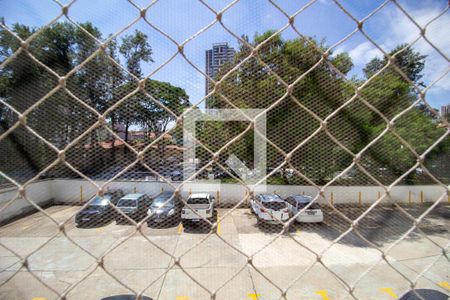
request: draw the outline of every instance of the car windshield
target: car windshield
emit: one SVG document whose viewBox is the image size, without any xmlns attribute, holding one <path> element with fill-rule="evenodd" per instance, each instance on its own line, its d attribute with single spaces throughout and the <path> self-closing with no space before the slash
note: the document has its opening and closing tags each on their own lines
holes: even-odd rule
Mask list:
<svg viewBox="0 0 450 300">
<path fill-rule="evenodd" d="M 117 206 L 122 207 L 136 207 L 137 205 L 137 200 L 135 199 L 128 199 L 124 198 L 126 199 L 120 199 Z"/>
<path fill-rule="evenodd" d="M 308 205 L 310 203 L 308 202 L 302 202 L 298 204 L 298 208 L 301 209 L 302 209 Z M 307 208 L 310 209 L 318 209 L 320 208 L 318 203 L 313 203 Z"/>
<path fill-rule="evenodd" d="M 209 204 L 209 202 L 207 198 L 189 198 L 187 202 L 189 204 Z"/>
<path fill-rule="evenodd" d="M 89 206 L 103 206 L 108 205 L 108 204 L 111 199 L 109 196 L 99 197 L 101 196 L 95 196 L 91 201 Z"/>
<path fill-rule="evenodd" d="M 274 202 L 269 202 L 263 203 L 263 205 L 265 208 L 277 211 L 286 208 L 286 204 L 285 202 L 277 201 L 272 201 Z"/>
<path fill-rule="evenodd" d="M 269 200 L 280 201 L 281 203 L 281 199 L 278 195 L 274 194 L 262 194 L 261 197 L 262 200 L 271 201 Z"/>
<path fill-rule="evenodd" d="M 165 195 L 167 196 L 163 196 L 155 198 L 152 204 L 153 207 L 160 207 L 164 205 L 164 207 L 169 207 L 174 206 L 174 198 L 173 198 L 168 202 L 167 202 L 170 198 L 170 194 L 169 196 Z M 165 205 L 163 204 L 166 203 Z"/>
</svg>

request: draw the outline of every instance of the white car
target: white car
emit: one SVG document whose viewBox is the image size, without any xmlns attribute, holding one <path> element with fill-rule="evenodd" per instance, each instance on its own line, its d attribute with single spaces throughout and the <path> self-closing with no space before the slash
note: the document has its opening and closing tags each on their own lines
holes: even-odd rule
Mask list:
<svg viewBox="0 0 450 300">
<path fill-rule="evenodd" d="M 252 212 L 257 215 L 258 222 L 264 222 L 276 224 L 280 224 L 280 221 L 287 221 L 289 218 L 289 209 L 285 201 L 282 200 L 278 195 L 274 194 L 261 194 L 256 196 L 250 201 L 251 207 Z"/>
<path fill-rule="evenodd" d="M 323 213 L 318 203 L 314 202 L 306 209 L 297 216 L 295 220 L 296 222 L 311 223 L 319 223 L 323 222 L 324 218 Z M 293 216 L 306 207 L 313 199 L 313 197 L 304 195 L 294 195 L 296 196 L 291 196 L 285 199 L 286 203 L 287 202 L 292 215 Z"/>
<path fill-rule="evenodd" d="M 214 197 L 209 194 L 205 193 L 194 193 L 196 194 L 191 194 L 187 200 L 187 204 L 190 206 L 184 206 L 181 213 L 182 224 L 191 223 L 199 223 L 199 222 L 207 219 L 212 222 L 214 218 L 214 204 L 215 200 Z"/>
</svg>

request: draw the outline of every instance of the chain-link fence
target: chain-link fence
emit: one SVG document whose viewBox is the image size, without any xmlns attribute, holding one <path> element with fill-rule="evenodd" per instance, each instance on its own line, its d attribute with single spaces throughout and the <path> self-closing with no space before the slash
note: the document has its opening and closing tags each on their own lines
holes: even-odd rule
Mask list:
<svg viewBox="0 0 450 300">
<path fill-rule="evenodd" d="M 450 176 L 449 105 L 443 105 L 440 112 L 432 107 L 449 101 L 448 6 L 445 2 L 419 8 L 400 1 L 348 3 L 344 1 L 207 1 L 89 2 L 78 0 L 63 3 L 56 1 L 4 3 L 0 37 L 0 202 L 0 298 L 9 299 L 249 299 L 447 299 L 449 288 L 449 182 Z"/>
</svg>

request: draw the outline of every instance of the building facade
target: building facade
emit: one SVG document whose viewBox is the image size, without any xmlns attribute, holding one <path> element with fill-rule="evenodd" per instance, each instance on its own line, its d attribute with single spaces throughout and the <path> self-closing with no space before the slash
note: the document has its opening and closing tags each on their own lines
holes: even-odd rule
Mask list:
<svg viewBox="0 0 450 300">
<path fill-rule="evenodd" d="M 212 49 L 206 50 L 205 53 L 205 72 L 210 78 L 215 78 L 220 69 L 221 66 L 228 62 L 232 62 L 235 54 L 235 49 L 231 47 L 225 42 L 221 43 L 214 43 Z M 210 82 L 205 78 L 205 95 L 207 95 L 213 88 Z"/>
<path fill-rule="evenodd" d="M 441 116 L 445 116 L 449 114 L 450 114 L 450 104 L 445 105 L 441 106 L 441 108 L 440 112 Z"/>
</svg>

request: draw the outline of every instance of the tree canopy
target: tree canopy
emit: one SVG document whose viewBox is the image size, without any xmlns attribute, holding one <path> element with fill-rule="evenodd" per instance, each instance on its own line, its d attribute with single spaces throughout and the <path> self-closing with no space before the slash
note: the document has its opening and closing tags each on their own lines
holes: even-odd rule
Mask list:
<svg viewBox="0 0 450 300">
<path fill-rule="evenodd" d="M 221 84 L 207 101 L 210 108 L 256 108 L 266 110 L 267 137 L 270 141 L 267 151 L 267 166 L 272 170 L 285 160 L 284 154 L 294 151 L 289 163 L 284 169 L 294 168 L 318 184 L 324 184 L 348 167 L 353 162 L 353 156 L 376 139 L 374 144 L 365 151 L 359 162 L 379 181 L 389 184 L 410 169 L 416 162 L 415 152 L 420 155 L 445 133 L 445 129 L 441 128 L 430 110 L 422 104 L 412 105 L 419 98 L 411 84 L 422 85 L 423 71 L 426 57 L 410 47 L 401 44 L 389 53 L 395 56 L 395 65 L 405 73 L 406 79 L 391 65 L 384 69 L 389 60 L 385 58 L 373 58 L 363 69 L 365 79 L 344 78 L 353 69 L 353 62 L 347 53 L 330 53 L 325 61 L 323 53 L 328 47 L 325 42 L 308 37 L 286 40 L 272 30 L 243 40 L 254 46 L 264 43 L 256 56 L 248 57 L 252 52 L 246 43 L 240 44 L 233 61 L 226 64 L 219 70 L 216 80 L 221 80 Z M 27 125 L 52 144 L 61 149 L 85 132 L 97 121 L 97 115 L 87 105 L 101 113 L 108 112 L 107 118 L 110 128 L 116 130 L 116 123 L 125 125 L 125 142 L 131 127 L 137 126 L 159 137 L 189 105 L 189 97 L 183 89 L 170 83 L 149 79 L 139 83 L 145 76 L 142 65 L 153 61 L 153 50 L 145 33 L 138 31 L 131 32 L 118 39 L 113 39 L 102 49 L 98 41 L 103 39 L 101 32 L 92 23 L 83 23 L 78 26 L 62 21 L 45 28 L 33 40 L 27 49 L 19 50 L 20 42 L 6 30 L 0 31 L 0 62 L 12 57 L 0 73 L 0 98 L 22 113 L 40 101 L 27 116 Z M 1 163 L 11 170 L 21 166 L 37 171 L 43 168 L 56 158 L 56 154 L 20 125 L 0 145 L 3 152 L 19 153 L 18 158 L 6 157 Z M 215 152 L 248 128 L 241 122 L 207 122 L 197 125 L 197 138 Z M 219 160 L 223 165 L 230 154 L 235 154 L 251 168 L 254 160 L 253 133 L 251 129 L 229 146 Z M 450 149 L 448 138 L 428 154 L 431 169 L 438 164 L 445 164 Z M 0 106 L 0 133 L 5 132 L 17 122 L 17 116 L 5 106 Z M 376 184 L 356 167 L 337 183 L 345 184 L 347 179 L 353 184 Z M 108 139 L 96 129 L 78 143 L 77 149 L 94 148 L 98 141 Z M 39 29 L 16 23 L 11 29 L 24 40 Z M 407 183 L 428 182 L 421 172 L 412 172 L 404 179 Z M 310 184 L 300 176 L 278 179 L 276 183 Z M 198 156 L 204 164 L 212 160 L 211 154 L 197 146 Z M 66 81 L 67 90 L 58 86 L 58 76 L 64 76 L 72 71 Z M 378 139 L 392 118 L 396 118 L 395 127 Z M 372 79 L 355 96 L 355 89 L 368 78 Z M 82 161 L 80 152 L 71 151 L 74 161 Z M 114 157 L 104 156 L 104 164 L 115 161 Z M 123 161 L 132 160 L 124 147 Z M 327 119 L 326 129 L 318 130 L 323 125 L 320 121 Z M 286 87 L 295 83 L 292 89 Z"/>
<path fill-rule="evenodd" d="M 152 50 L 146 34 L 137 30 L 112 41 L 102 50 L 100 43 L 103 39 L 100 30 L 90 23 L 82 23 L 77 26 L 67 22 L 58 22 L 43 29 L 31 42 L 26 50 L 19 50 L 20 42 L 6 30 L 0 31 L 0 61 L 4 61 L 17 53 L 0 71 L 0 98 L 11 106 L 22 112 L 41 101 L 30 113 L 27 118 L 27 125 L 52 144 L 61 149 L 83 133 L 97 121 L 97 115 L 77 100 L 77 98 L 100 113 L 104 113 L 128 94 L 134 94 L 107 114 L 108 125 L 114 130 L 117 123 L 125 123 L 127 131 L 124 139 L 128 139 L 128 130 L 131 125 L 141 126 L 159 135 L 168 129 L 168 125 L 174 120 L 174 116 L 156 103 L 161 103 L 178 116 L 189 104 L 189 98 L 184 90 L 169 83 L 150 79 L 145 80 L 145 89 L 133 93 L 139 86 L 135 77 L 142 79 L 144 75 L 141 66 L 142 62 L 152 62 Z M 13 149 L 15 154 L 20 148 L 21 158 L 34 171 L 42 169 L 55 154 L 36 139 L 35 145 L 25 142 L 33 136 L 21 127 L 9 134 L 8 138 L 1 143 L 2 150 Z M 1 133 L 9 129 L 17 120 L 16 114 L 1 105 L 0 116 Z M 24 40 L 40 29 L 14 23 L 11 30 Z M 93 130 L 79 144 L 78 150 L 85 145 L 97 145 L 97 142 L 105 138 L 98 130 Z M 58 85 L 58 77 L 52 71 L 63 77 L 73 70 L 72 74 L 66 78 L 66 90 L 62 88 L 55 90 Z M 13 162 L 4 162 L 8 168 L 14 169 Z M 44 101 L 39 100 L 48 95 Z"/>
<path fill-rule="evenodd" d="M 421 106 L 410 107 L 417 98 L 411 85 L 393 66 L 389 66 L 362 89 L 361 96 L 342 108 L 343 104 L 355 95 L 355 88 L 365 81 L 353 79 L 344 79 L 339 73 L 346 75 L 354 66 L 347 53 L 330 54 L 327 61 L 317 65 L 327 47 L 325 43 L 305 36 L 291 40 L 284 40 L 277 34 L 258 51 L 258 56 L 250 59 L 222 80 L 221 88 L 209 101 L 211 108 L 269 108 L 267 115 L 267 138 L 287 154 L 301 144 L 290 160 L 293 167 L 318 184 L 323 184 L 350 165 L 354 158 L 338 144 L 355 154 L 376 138 L 388 126 L 382 116 L 390 119 L 408 109 L 396 122 L 395 133 L 409 143 L 419 155 L 431 146 L 446 130 L 437 127 L 433 116 L 424 112 Z M 391 130 L 364 153 L 360 163 L 380 181 L 389 184 L 414 165 L 416 158 Z M 395 63 L 411 81 L 420 84 L 426 57 L 406 45 L 400 45 L 390 52 L 397 53 Z M 246 141 L 237 141 L 230 149 L 229 153 L 239 153 L 242 160 L 252 163 L 253 150 L 248 136 Z M 239 63 L 250 55 L 251 50 L 242 43 L 233 62 L 223 67 L 216 80 L 220 79 Z M 387 59 L 373 58 L 363 69 L 367 79 L 387 65 Z M 277 167 L 285 159 L 277 149 L 268 146 L 268 167 Z M 376 184 L 356 167 L 343 178 L 353 177 L 352 183 Z M 229 140 L 245 129 L 245 125 L 228 124 L 221 131 L 225 133 L 232 131 L 224 140 Z M 245 40 L 254 46 L 258 45 L 274 34 L 273 30 L 254 37 L 253 41 Z M 320 123 L 314 115 L 324 119 L 337 110 L 327 123 L 328 134 L 323 130 L 317 133 Z M 445 155 L 449 148 L 440 144 L 429 156 Z M 287 94 L 286 84 L 291 84 L 298 80 L 291 94 Z M 307 183 L 298 176 L 283 182 Z M 411 173 L 406 180 L 417 180 L 415 173 Z"/>
</svg>

